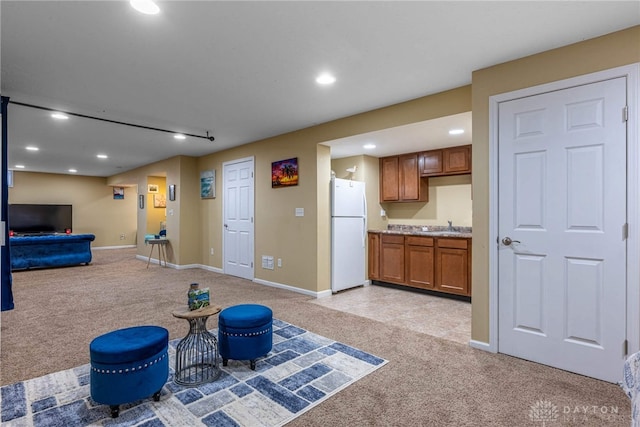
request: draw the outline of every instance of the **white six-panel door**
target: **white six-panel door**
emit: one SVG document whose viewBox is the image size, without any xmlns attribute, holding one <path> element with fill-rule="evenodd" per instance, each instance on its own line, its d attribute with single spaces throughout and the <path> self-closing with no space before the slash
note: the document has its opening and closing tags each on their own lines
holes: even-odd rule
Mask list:
<svg viewBox="0 0 640 427">
<path fill-rule="evenodd" d="M 626 239 L 624 235 L 626 220 L 626 124 L 623 113 L 626 102 L 626 79 L 623 77 L 499 103 L 498 148 L 498 223 L 499 235 L 498 266 L 498 351 L 504 353 L 607 381 L 619 382 L 624 360 L 623 344 L 626 336 Z"/>
<path fill-rule="evenodd" d="M 224 185 L 223 210 L 223 265 L 224 273 L 252 280 L 254 276 L 254 165 L 253 159 L 244 159 L 239 161 L 224 163 L 223 168 L 223 181 Z"/>
</svg>

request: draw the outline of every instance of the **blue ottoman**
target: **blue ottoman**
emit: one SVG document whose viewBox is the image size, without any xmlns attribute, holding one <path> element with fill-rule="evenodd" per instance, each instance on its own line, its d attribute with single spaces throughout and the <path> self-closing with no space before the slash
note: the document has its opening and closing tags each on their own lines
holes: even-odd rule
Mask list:
<svg viewBox="0 0 640 427">
<path fill-rule="evenodd" d="M 168 331 L 164 328 L 156 326 L 138 326 L 113 331 L 95 338 L 90 342 L 90 388 L 91 398 L 98 403 L 110 405 L 111 416 L 115 418 L 119 415 L 119 405 L 132 402 L 153 395 L 154 401 L 159 401 L 161 389 L 167 381 L 169 370 L 168 341 Z"/>
<path fill-rule="evenodd" d="M 272 310 L 265 306 L 254 304 L 244 304 L 226 308 L 220 312 L 218 324 L 218 337 L 219 353 L 223 361 L 223 366 L 227 366 L 228 359 L 241 360 L 249 360 L 251 369 L 255 371 L 255 359 L 268 353 L 272 348 Z"/>
</svg>

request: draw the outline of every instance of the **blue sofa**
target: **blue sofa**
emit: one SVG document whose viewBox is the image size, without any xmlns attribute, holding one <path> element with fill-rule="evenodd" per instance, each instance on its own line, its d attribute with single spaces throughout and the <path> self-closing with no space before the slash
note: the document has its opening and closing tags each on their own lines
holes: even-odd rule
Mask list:
<svg viewBox="0 0 640 427">
<path fill-rule="evenodd" d="M 53 235 L 17 236 L 9 237 L 10 244 L 11 266 L 12 271 L 36 268 L 58 267 L 82 264 L 88 264 L 92 261 L 91 243 L 96 237 L 92 234 L 57 234 Z"/>
</svg>

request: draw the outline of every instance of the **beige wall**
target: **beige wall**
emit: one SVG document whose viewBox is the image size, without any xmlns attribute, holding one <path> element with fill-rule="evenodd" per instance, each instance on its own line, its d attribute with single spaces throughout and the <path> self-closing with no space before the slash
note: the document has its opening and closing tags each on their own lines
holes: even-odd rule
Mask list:
<svg viewBox="0 0 640 427">
<path fill-rule="evenodd" d="M 472 339 L 481 342 L 489 342 L 489 246 L 496 236 L 489 236 L 489 100 L 490 96 L 629 64 L 640 62 L 640 25 L 629 29 L 517 60 L 473 72 L 472 78 L 473 96 L 473 154 L 473 250 L 472 283 L 473 290 L 472 319 Z"/>
<path fill-rule="evenodd" d="M 389 224 L 425 225 L 430 226 L 447 226 L 450 220 L 454 226 L 472 227 L 471 175 L 452 176 L 429 178 L 429 201 L 425 203 L 384 203 Z"/>
<path fill-rule="evenodd" d="M 135 245 L 137 228 L 136 219 L 136 188 L 125 187 L 125 199 L 117 200 L 113 198 L 113 188 L 108 185 L 105 178 L 70 175 L 65 175 L 14 171 L 14 186 L 9 189 L 9 203 L 56 204 L 71 204 L 73 215 L 73 230 L 75 234 L 87 233 L 94 234 L 96 238 L 91 247 Z M 124 233 L 125 239 L 119 238 Z"/>
</svg>

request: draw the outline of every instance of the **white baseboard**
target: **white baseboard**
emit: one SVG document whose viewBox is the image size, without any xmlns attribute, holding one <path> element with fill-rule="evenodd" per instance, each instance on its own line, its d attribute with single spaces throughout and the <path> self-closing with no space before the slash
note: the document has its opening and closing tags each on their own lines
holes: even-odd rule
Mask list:
<svg viewBox="0 0 640 427">
<path fill-rule="evenodd" d="M 327 292 L 331 294 L 330 290 L 326 291 L 316 292 L 303 289 L 275 282 L 268 281 L 261 279 L 254 278 L 253 282 L 264 285 L 274 287 L 291 291 L 318 298 L 322 295 L 325 296 L 324 293 Z"/>
<path fill-rule="evenodd" d="M 119 246 L 109 246 L 95 247 L 91 247 L 92 250 L 96 250 L 115 249 L 134 248 L 136 248 L 136 245 L 123 245 Z"/>
<path fill-rule="evenodd" d="M 473 348 L 474 348 L 489 352 L 496 353 L 496 351 L 492 348 L 490 344 L 488 343 L 483 342 L 474 340 L 469 340 L 469 345 Z"/>
<path fill-rule="evenodd" d="M 224 273 L 223 269 L 215 267 L 204 265 L 195 265 L 192 267 L 187 267 L 190 268 L 200 268 L 209 271 L 221 274 L 225 274 Z"/>
</svg>

